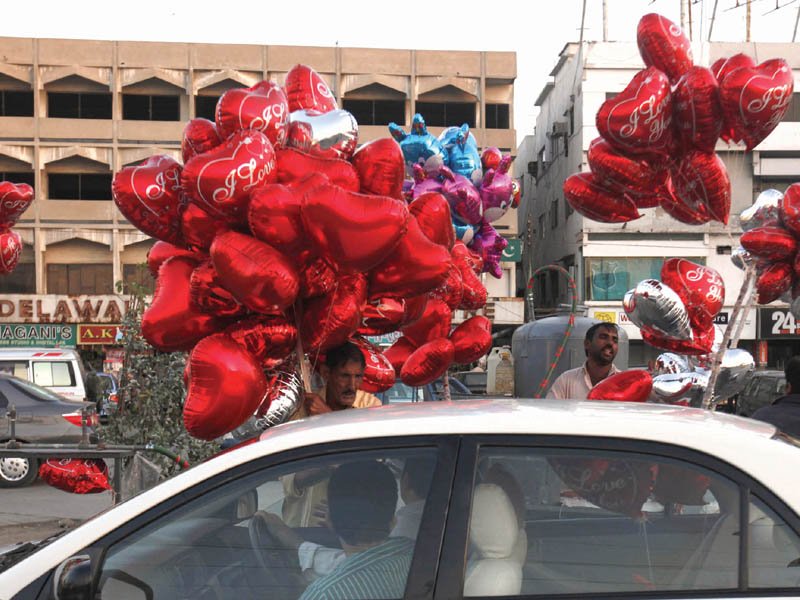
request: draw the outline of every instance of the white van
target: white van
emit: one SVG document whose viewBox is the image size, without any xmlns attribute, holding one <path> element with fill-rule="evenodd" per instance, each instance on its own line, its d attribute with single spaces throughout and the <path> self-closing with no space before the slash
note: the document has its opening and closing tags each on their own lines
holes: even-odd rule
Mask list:
<svg viewBox="0 0 800 600">
<path fill-rule="evenodd" d="M 5 372 L 48 388 L 71 401 L 81 402 L 86 399 L 85 378 L 83 363 L 77 351 L 72 349 L 46 348 L 0 348 L 0 372 Z"/>
</svg>

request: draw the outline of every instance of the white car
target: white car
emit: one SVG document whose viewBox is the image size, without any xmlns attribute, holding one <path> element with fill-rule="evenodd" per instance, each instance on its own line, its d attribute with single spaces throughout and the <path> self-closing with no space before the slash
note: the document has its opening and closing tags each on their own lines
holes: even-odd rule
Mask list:
<svg viewBox="0 0 800 600">
<path fill-rule="evenodd" d="M 589 598 L 605 595 L 667 598 L 800 597 L 800 446 L 767 424 L 737 417 L 666 405 L 537 400 L 481 399 L 393 406 L 344 411 L 282 425 L 267 431 L 259 441 L 224 453 L 141 494 L 30 552 L 11 554 L 0 577 L 1 598 L 220 599 L 454 598 L 490 596 L 550 597 L 561 594 Z M 282 516 L 294 545 L 273 528 Z M 326 507 L 318 499 L 327 499 L 327 519 L 317 520 L 315 510 Z M 318 482 L 305 488 L 300 480 Z"/>
</svg>

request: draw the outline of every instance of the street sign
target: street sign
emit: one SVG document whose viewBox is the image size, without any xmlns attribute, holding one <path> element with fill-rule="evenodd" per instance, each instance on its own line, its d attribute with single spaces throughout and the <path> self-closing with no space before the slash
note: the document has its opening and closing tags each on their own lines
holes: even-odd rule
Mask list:
<svg viewBox="0 0 800 600">
<path fill-rule="evenodd" d="M 76 325 L 59 323 L 57 324 L 0 324 L 0 347 L 35 347 L 39 346 L 48 347 L 74 348 L 76 344 Z"/>
<path fill-rule="evenodd" d="M 508 245 L 503 251 L 501 260 L 504 262 L 521 262 L 522 256 L 522 240 L 515 238 L 506 238 Z"/>
</svg>

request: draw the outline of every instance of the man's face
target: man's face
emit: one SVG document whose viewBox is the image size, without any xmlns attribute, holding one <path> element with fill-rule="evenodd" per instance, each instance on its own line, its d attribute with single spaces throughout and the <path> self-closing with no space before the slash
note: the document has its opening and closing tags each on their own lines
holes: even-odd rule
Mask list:
<svg viewBox="0 0 800 600">
<path fill-rule="evenodd" d="M 348 408 L 352 406 L 355 400 L 356 391 L 359 390 L 363 380 L 364 368 L 359 362 L 353 361 L 347 361 L 344 365 L 330 369 L 327 377 L 326 392 L 326 402 L 333 408 Z"/>
<path fill-rule="evenodd" d="M 585 348 L 587 352 L 587 357 L 599 365 L 610 365 L 616 356 L 618 349 L 618 334 L 614 328 L 600 327 L 595 332 L 591 341 L 585 341 Z"/>
</svg>

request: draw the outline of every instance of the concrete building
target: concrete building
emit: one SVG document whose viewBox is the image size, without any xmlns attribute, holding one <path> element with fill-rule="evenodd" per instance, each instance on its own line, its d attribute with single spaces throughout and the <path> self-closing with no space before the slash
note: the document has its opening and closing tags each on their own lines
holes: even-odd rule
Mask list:
<svg viewBox="0 0 800 600">
<path fill-rule="evenodd" d="M 624 89 L 634 74 L 643 67 L 636 43 L 592 42 L 581 48 L 576 42 L 565 45 L 547 82 L 535 102 L 539 109 L 535 133 L 522 140 L 515 163 L 516 175 L 523 177 L 523 199 L 518 213 L 520 234 L 525 243 L 524 278 L 540 265 L 557 264 L 569 269 L 575 278 L 585 314 L 622 324 L 631 340 L 630 365 L 643 365 L 661 352 L 642 343 L 638 328 L 627 321 L 621 302 L 624 293 L 645 278 L 659 279 L 662 262 L 667 257 L 685 257 L 715 268 L 722 276 L 726 284 L 725 304 L 717 322 L 724 328 L 743 283 L 743 272 L 731 264 L 730 253 L 738 244 L 740 229 L 737 216 L 766 188 L 782 190 L 800 178 L 800 100 L 796 97 L 782 124 L 751 153 L 719 141 L 716 150 L 726 165 L 732 186 L 731 220 L 728 228 L 716 222 L 694 227 L 676 221 L 659 208 L 643 210 L 644 217 L 624 225 L 597 223 L 574 212 L 564 199 L 562 184 L 570 174 L 589 170 L 586 155 L 590 142 L 599 136 L 594 119 L 601 103 Z M 743 329 L 741 346 L 751 351 L 760 363 L 778 366 L 790 355 L 800 351 L 800 339 L 786 305 L 777 304 L 751 311 Z M 795 70 L 795 81 L 800 74 L 800 47 L 796 44 L 758 43 L 708 43 L 694 47 L 695 63 L 708 66 L 718 58 L 744 52 L 760 62 L 775 57 L 785 58 Z M 555 272 L 548 272 L 537 278 L 533 287 L 535 307 L 544 313 L 568 301 L 567 283 Z M 766 343 L 756 345 L 756 340 L 770 339 L 768 355 Z"/>
<path fill-rule="evenodd" d="M 125 300 L 116 296 L 115 282 L 148 281 L 140 266 L 153 242 L 124 219 L 111 200 L 111 180 L 115 171 L 158 153 L 168 153 L 180 161 L 180 143 L 185 122 L 194 117 L 212 118 L 218 97 L 230 88 L 250 86 L 265 78 L 282 83 L 287 71 L 298 62 L 310 65 L 327 80 L 341 107 L 351 112 L 358 120 L 360 143 L 389 136 L 387 125 L 391 120 L 409 127 L 414 112 L 421 112 L 435 136 L 446 126 L 467 122 L 481 147 L 494 146 L 509 154 L 516 148 L 513 114 L 516 55 L 512 52 L 465 52 L 340 48 L 0 38 L 0 179 L 32 184 L 37 198 L 15 229 L 21 234 L 26 248 L 16 272 L 0 279 L 0 323 L 38 323 L 56 319 L 76 324 L 117 323 Z M 501 320 L 521 322 L 520 302 L 503 300 L 515 294 L 514 263 L 506 263 L 502 280 L 487 279 L 492 310 Z M 517 217 L 511 213 L 495 225 L 504 235 L 515 239 Z M 23 343 L 0 335 L 0 344 Z M 110 301 L 120 310 L 105 310 Z"/>
</svg>

